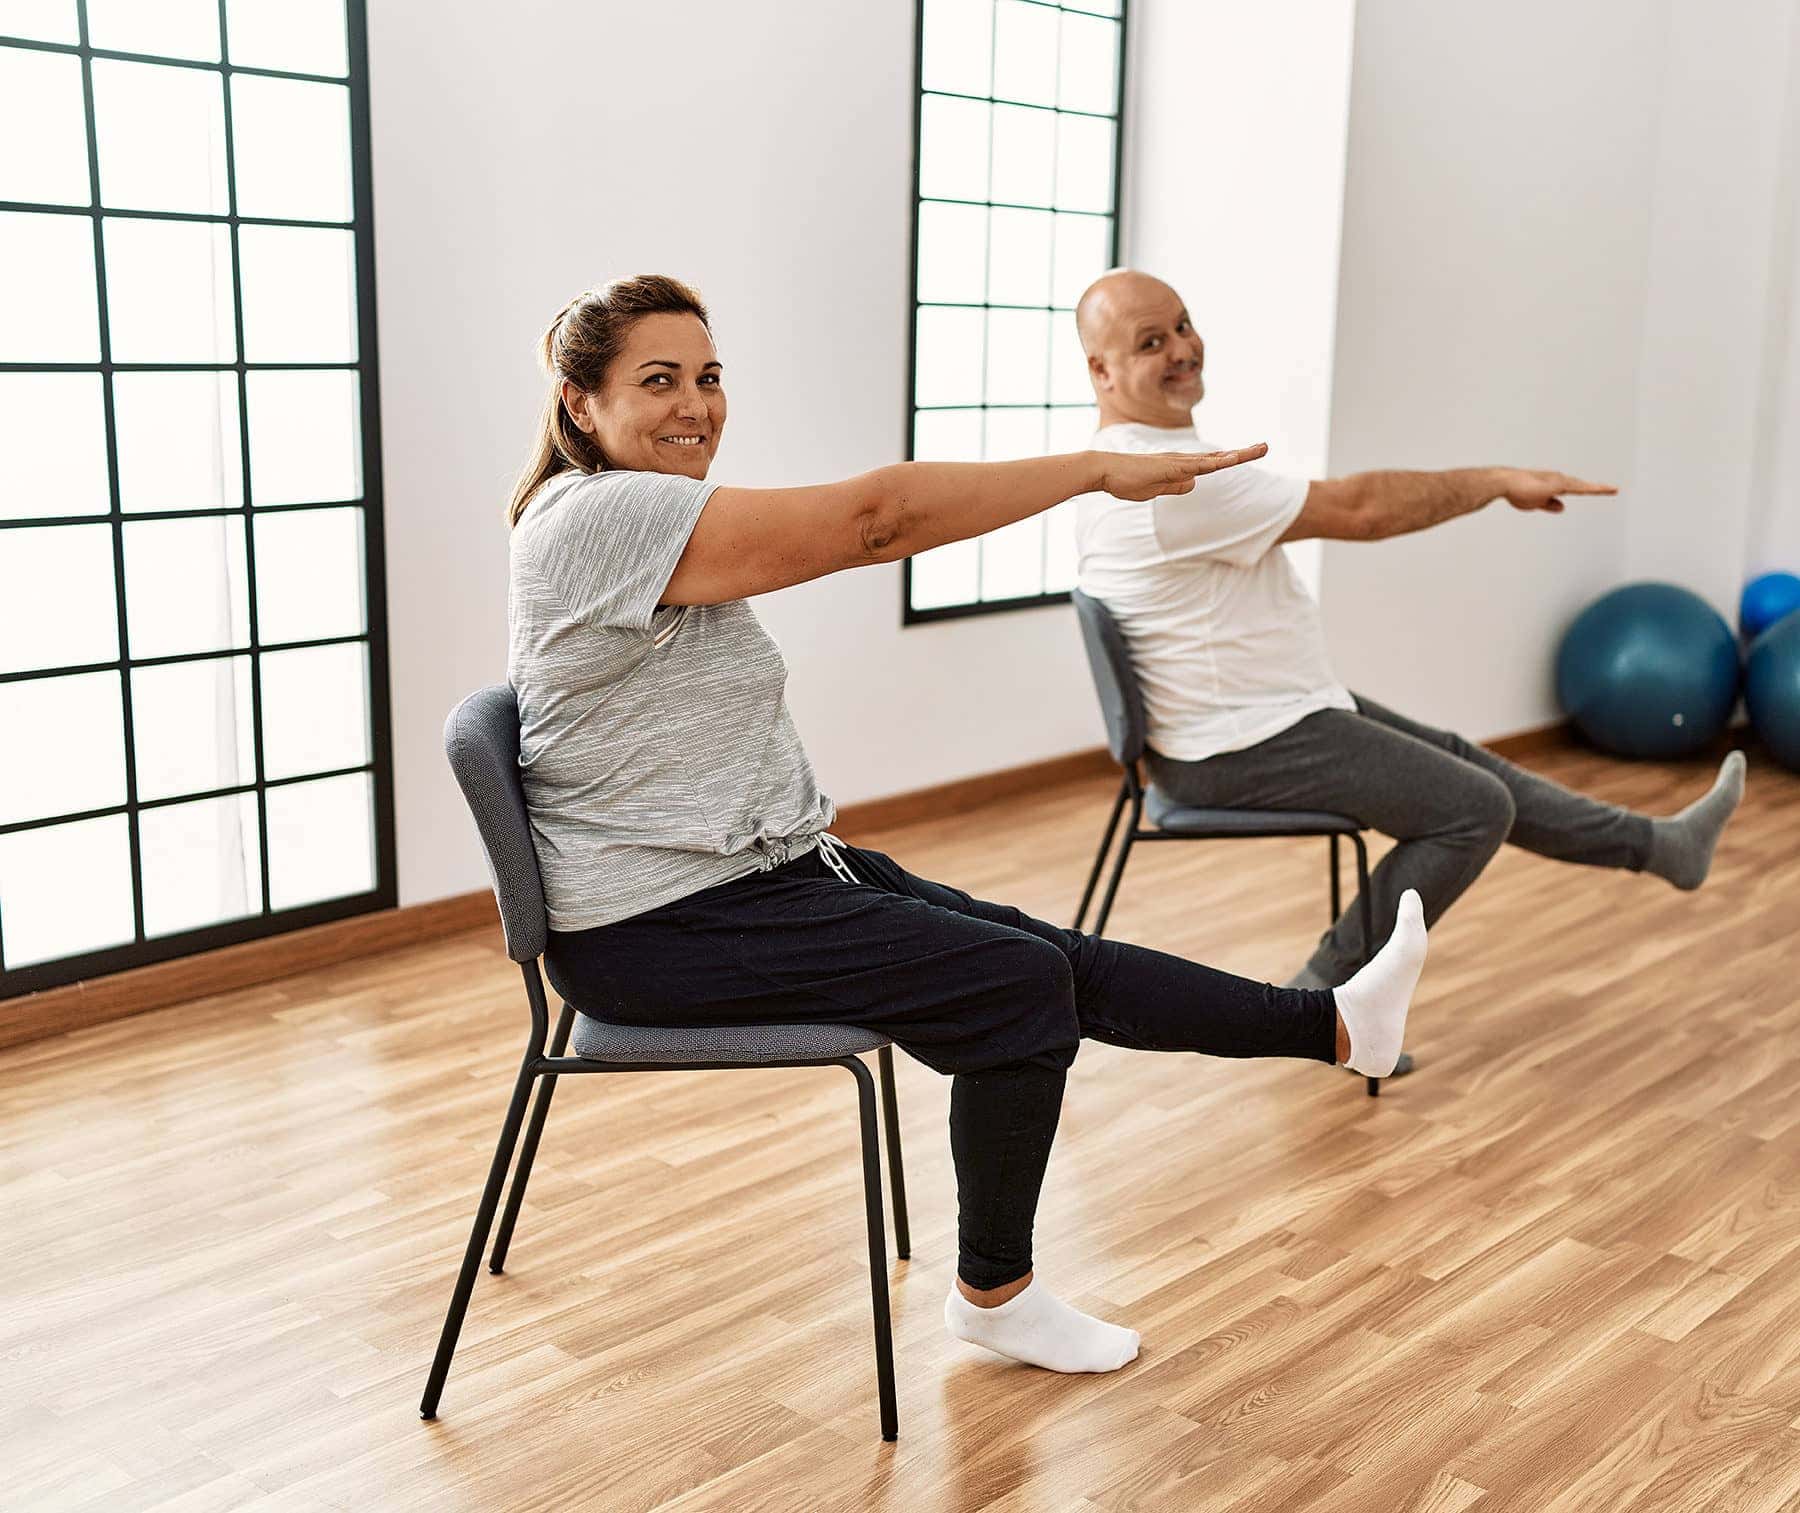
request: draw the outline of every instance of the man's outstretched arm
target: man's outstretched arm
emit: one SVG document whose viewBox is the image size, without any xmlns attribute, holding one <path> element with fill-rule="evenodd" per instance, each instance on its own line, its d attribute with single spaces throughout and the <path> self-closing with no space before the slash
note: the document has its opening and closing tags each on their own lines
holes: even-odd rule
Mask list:
<svg viewBox="0 0 1800 1513">
<path fill-rule="evenodd" d="M 1590 482 L 1558 472 L 1502 467 L 1432 471 L 1373 471 L 1312 483 L 1300 513 L 1280 539 L 1286 542 L 1312 538 L 1371 541 L 1422 530 L 1480 509 L 1502 497 L 1519 510 L 1562 512 L 1564 495 L 1610 495 L 1617 492 L 1613 485 Z"/>
</svg>

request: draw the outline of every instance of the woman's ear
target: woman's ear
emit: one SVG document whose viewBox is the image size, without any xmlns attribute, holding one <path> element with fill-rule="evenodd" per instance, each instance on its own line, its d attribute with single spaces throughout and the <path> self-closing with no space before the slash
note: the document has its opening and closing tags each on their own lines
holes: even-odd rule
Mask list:
<svg viewBox="0 0 1800 1513">
<path fill-rule="evenodd" d="M 594 435 L 594 425 L 587 409 L 587 394 L 566 378 L 561 385 L 561 402 L 578 429 L 588 436 Z"/>
</svg>

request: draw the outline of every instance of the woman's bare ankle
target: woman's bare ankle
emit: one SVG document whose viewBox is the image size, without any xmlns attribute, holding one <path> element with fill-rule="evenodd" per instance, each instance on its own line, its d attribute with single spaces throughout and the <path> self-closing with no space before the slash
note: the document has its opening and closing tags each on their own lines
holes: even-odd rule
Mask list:
<svg viewBox="0 0 1800 1513">
<path fill-rule="evenodd" d="M 977 1289 L 970 1286 L 959 1275 L 956 1280 L 956 1287 L 961 1296 L 974 1306 L 981 1308 L 994 1308 L 1004 1304 L 1023 1291 L 1033 1280 L 1034 1272 L 1027 1272 L 1024 1276 L 994 1289 Z"/>
</svg>

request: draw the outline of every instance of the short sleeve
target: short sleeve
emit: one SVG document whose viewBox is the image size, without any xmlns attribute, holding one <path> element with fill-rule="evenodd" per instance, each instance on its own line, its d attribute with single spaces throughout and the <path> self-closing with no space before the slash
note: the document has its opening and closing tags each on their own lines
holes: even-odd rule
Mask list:
<svg viewBox="0 0 1800 1513">
<path fill-rule="evenodd" d="M 555 592 L 569 618 L 596 628 L 609 626 L 646 631 L 716 483 L 669 474 L 615 471 L 587 476 L 530 506 L 518 529 L 527 533 L 522 544 L 530 568 Z"/>
<path fill-rule="evenodd" d="M 1198 478 L 1189 494 L 1160 496 L 1153 503 L 1153 524 L 1158 545 L 1167 560 L 1213 558 L 1241 567 L 1251 566 L 1272 548 L 1302 510 L 1310 484 L 1309 480 L 1242 465 Z"/>
</svg>

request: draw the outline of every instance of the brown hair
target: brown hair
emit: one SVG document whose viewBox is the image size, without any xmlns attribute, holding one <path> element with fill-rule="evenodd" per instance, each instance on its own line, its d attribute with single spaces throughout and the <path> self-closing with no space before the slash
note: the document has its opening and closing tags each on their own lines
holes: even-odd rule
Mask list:
<svg viewBox="0 0 1800 1513">
<path fill-rule="evenodd" d="M 509 525 L 516 525 L 531 497 L 546 480 L 569 469 L 592 473 L 605 470 L 609 465 L 596 440 L 580 430 L 562 400 L 564 380 L 589 393 L 598 389 L 633 325 L 643 316 L 660 313 L 689 313 L 711 328 L 708 313 L 697 292 L 677 279 L 661 275 L 639 275 L 611 281 L 598 289 L 586 291 L 563 307 L 539 343 L 540 362 L 552 380 L 530 457 L 515 487 L 508 511 Z"/>
</svg>

